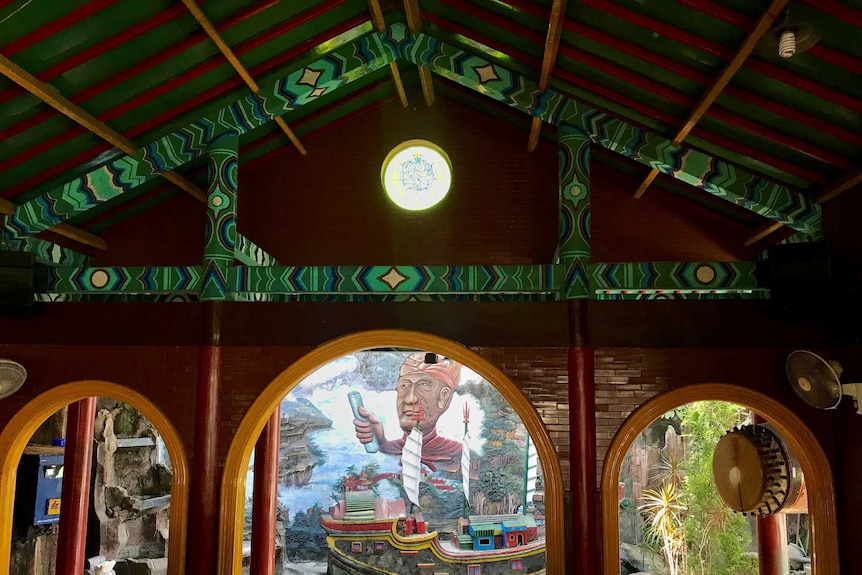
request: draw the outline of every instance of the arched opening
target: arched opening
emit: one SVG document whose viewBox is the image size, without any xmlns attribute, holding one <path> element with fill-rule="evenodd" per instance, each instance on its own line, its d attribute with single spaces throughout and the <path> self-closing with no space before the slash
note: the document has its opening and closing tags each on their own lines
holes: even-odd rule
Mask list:
<svg viewBox="0 0 862 575">
<path fill-rule="evenodd" d="M 692 402 L 706 400 L 724 401 L 742 405 L 765 417 L 785 440 L 798 459 L 806 479 L 809 499 L 808 509 L 811 535 L 810 545 L 813 573 L 817 575 L 839 572 L 837 509 L 832 475 L 829 463 L 815 436 L 796 415 L 776 400 L 756 391 L 728 384 L 699 384 L 686 387 L 657 396 L 640 407 L 625 421 L 615 436 L 608 451 L 602 476 L 603 554 L 605 574 L 619 573 L 619 531 L 618 480 L 624 457 L 637 436 L 652 422 L 673 409 Z"/>
<path fill-rule="evenodd" d="M 238 427 L 227 457 L 222 488 L 222 518 L 220 532 L 220 574 L 237 575 L 241 572 L 242 550 L 241 533 L 245 504 L 246 470 L 254 445 L 264 426 L 279 403 L 302 380 L 318 368 L 345 355 L 369 349 L 390 347 L 423 350 L 433 350 L 467 366 L 479 373 L 498 390 L 511 405 L 520 418 L 535 444 L 544 474 L 544 485 L 546 500 L 546 572 L 561 575 L 565 572 L 564 565 L 563 486 L 560 467 L 549 435 L 533 405 L 508 378 L 492 364 L 460 344 L 433 335 L 399 330 L 381 330 L 352 334 L 322 345 L 302 358 L 274 379 L 254 402 Z"/>
<path fill-rule="evenodd" d="M 14 501 L 18 465 L 27 443 L 43 422 L 65 406 L 88 397 L 108 397 L 132 406 L 156 428 L 161 436 L 172 465 L 171 498 L 171 529 L 175 534 L 168 539 L 168 575 L 179 575 L 184 572 L 186 523 L 188 466 L 181 440 L 173 426 L 164 414 L 146 397 L 125 387 L 108 382 L 87 380 L 61 385 L 36 397 L 21 409 L 9 422 L 0 435 L 0 501 Z M 0 559 L 0 575 L 5 575 L 9 573 L 13 518 L 13 505 L 0 506 L 0 543 Z"/>
</svg>

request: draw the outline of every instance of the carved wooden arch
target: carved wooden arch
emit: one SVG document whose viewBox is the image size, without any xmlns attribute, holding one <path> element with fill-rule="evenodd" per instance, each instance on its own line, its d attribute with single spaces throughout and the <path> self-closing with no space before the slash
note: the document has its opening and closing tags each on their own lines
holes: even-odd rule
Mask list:
<svg viewBox="0 0 862 575">
<path fill-rule="evenodd" d="M 617 573 L 619 569 L 619 513 L 616 496 L 620 470 L 626 453 L 635 439 L 649 424 L 666 413 L 680 406 L 697 401 L 716 400 L 734 403 L 751 409 L 765 418 L 773 425 L 796 455 L 805 477 L 808 495 L 812 568 L 813 575 L 829 575 L 840 572 L 838 541 L 837 507 L 831 468 L 823 450 L 813 433 L 793 412 L 776 400 L 757 391 L 729 384 L 696 384 L 662 394 L 650 400 L 636 410 L 626 419 L 612 441 L 605 462 L 601 482 L 603 526 L 603 546 L 604 574 Z"/>
<path fill-rule="evenodd" d="M 275 378 L 254 401 L 240 423 L 230 447 L 225 465 L 221 495 L 219 547 L 219 574 L 224 575 L 238 575 L 241 571 L 242 543 L 240 526 L 244 515 L 246 470 L 254 446 L 265 424 L 278 404 L 295 386 L 316 369 L 347 354 L 380 347 L 395 347 L 429 350 L 443 354 L 469 367 L 480 374 L 498 389 L 519 415 L 535 443 L 544 474 L 546 503 L 546 569 L 550 575 L 561 575 L 565 574 L 564 493 L 561 470 L 552 441 L 540 417 L 530 402 L 512 382 L 494 365 L 463 345 L 441 337 L 423 333 L 400 330 L 376 330 L 347 335 L 322 345 L 301 358 Z"/>
<path fill-rule="evenodd" d="M 34 398 L 15 414 L 0 434 L 0 501 L 12 502 L 14 498 L 18 463 L 29 440 L 45 420 L 67 405 L 88 397 L 106 397 L 121 401 L 135 408 L 155 426 L 165 443 L 171 462 L 172 470 L 170 536 L 168 540 L 168 575 L 182 575 L 185 571 L 185 551 L 188 496 L 188 464 L 182 442 L 174 427 L 160 409 L 142 394 L 123 386 L 105 381 L 87 380 L 63 384 L 47 391 Z M 13 513 L 13 505 L 9 504 L 0 505 L 0 575 L 9 575 Z"/>
</svg>

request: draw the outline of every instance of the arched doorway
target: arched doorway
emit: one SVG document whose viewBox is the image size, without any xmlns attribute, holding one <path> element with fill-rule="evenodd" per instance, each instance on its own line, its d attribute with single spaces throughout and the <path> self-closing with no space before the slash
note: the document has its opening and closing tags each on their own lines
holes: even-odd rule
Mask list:
<svg viewBox="0 0 862 575">
<path fill-rule="evenodd" d="M 809 498 L 809 517 L 811 524 L 811 554 L 814 575 L 836 573 L 840 571 L 838 548 L 837 509 L 831 468 L 823 450 L 814 435 L 795 414 L 773 398 L 749 389 L 729 384 L 698 384 L 665 393 L 652 399 L 633 412 L 621 426 L 611 443 L 605 462 L 601 481 L 602 505 L 604 574 L 618 573 L 619 560 L 619 520 L 617 494 L 619 473 L 626 453 L 635 439 L 651 422 L 677 407 L 697 401 L 708 400 L 726 401 L 744 406 L 762 415 L 774 426 L 797 456 L 805 475 Z"/>
<path fill-rule="evenodd" d="M 168 419 L 151 401 L 141 394 L 120 385 L 102 381 L 86 380 L 58 386 L 36 397 L 21 409 L 9 422 L 0 434 L 0 501 L 13 501 L 15 496 L 17 467 L 28 441 L 44 421 L 60 409 L 71 403 L 93 396 L 109 397 L 123 402 L 135 408 L 154 425 L 162 437 L 173 466 L 171 508 L 171 529 L 178 535 L 168 539 L 168 575 L 181 575 L 185 570 L 185 541 L 188 494 L 188 465 L 182 443 L 175 429 Z M 13 509 L 11 505 L 0 506 L 0 575 L 9 575 L 10 549 L 8 543 L 12 539 Z"/>
<path fill-rule="evenodd" d="M 222 489 L 219 566 L 222 575 L 240 574 L 242 555 L 240 530 L 245 504 L 246 468 L 257 438 L 276 407 L 296 385 L 320 366 L 348 354 L 369 349 L 388 347 L 433 350 L 472 368 L 495 386 L 516 411 L 534 442 L 545 474 L 546 515 L 547 573 L 563 575 L 564 571 L 565 538 L 563 516 L 563 487 L 561 470 L 549 435 L 538 414 L 529 401 L 511 381 L 494 365 L 462 345 L 440 337 L 422 333 L 398 330 L 379 330 L 348 335 L 319 346 L 276 377 L 253 403 L 237 429 L 226 460 Z"/>
</svg>

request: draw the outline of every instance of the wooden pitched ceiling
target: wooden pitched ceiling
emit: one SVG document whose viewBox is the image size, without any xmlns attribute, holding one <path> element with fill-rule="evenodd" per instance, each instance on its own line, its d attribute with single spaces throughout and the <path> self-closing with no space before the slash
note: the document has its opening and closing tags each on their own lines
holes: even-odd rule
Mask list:
<svg viewBox="0 0 862 575">
<path fill-rule="evenodd" d="M 437 41 L 507 69 L 538 84 L 538 93 L 558 94 L 666 139 L 743 169 L 813 201 L 822 202 L 859 185 L 862 154 L 862 43 L 851 40 L 860 37 L 862 10 L 852 2 L 820 0 L 766 1 L 735 0 L 644 3 L 631 0 L 474 0 L 409 0 L 402 2 L 351 0 L 284 2 L 273 0 L 152 0 L 15 0 L 0 2 L 0 211 L 9 215 L 14 208 L 204 116 L 325 55 L 398 22 Z M 403 105 L 429 105 L 442 94 L 453 100 L 478 100 L 483 114 L 507 114 L 487 108 L 499 106 L 452 83 L 450 78 L 430 75 L 429 67 L 399 60 L 383 71 L 364 75 L 336 93 L 242 136 L 244 162 L 291 148 L 296 155 L 306 151 L 301 138 L 331 128 L 364 108 L 397 96 Z M 73 242 L 101 248 L 99 233 L 186 192 L 200 198 L 207 179 L 201 166 L 193 162 L 84 212 L 51 229 Z M 789 19 L 817 27 L 820 43 L 788 60 L 762 52 L 757 41 L 772 34 L 771 26 Z M 791 233 L 769 235 L 783 226 L 755 215 L 744 243 L 764 245 Z M 543 121 L 535 114 L 524 130 L 523 148 L 535 148 Z M 642 193 L 655 174 L 648 174 L 630 193 Z M 683 191 L 704 204 L 701 191 Z"/>
</svg>

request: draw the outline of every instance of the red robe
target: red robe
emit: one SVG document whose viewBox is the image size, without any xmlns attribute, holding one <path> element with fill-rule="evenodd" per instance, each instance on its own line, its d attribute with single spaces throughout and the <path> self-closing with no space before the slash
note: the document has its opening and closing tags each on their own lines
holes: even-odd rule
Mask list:
<svg viewBox="0 0 862 575">
<path fill-rule="evenodd" d="M 422 455 L 421 462 L 432 471 L 437 471 L 437 463 L 449 464 L 460 460 L 462 446 L 460 442 L 438 435 L 436 426 L 424 432 L 423 436 Z M 401 455 L 408 434 L 405 433 L 402 438 L 385 442 L 380 447 L 380 451 L 387 454 Z"/>
</svg>

